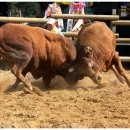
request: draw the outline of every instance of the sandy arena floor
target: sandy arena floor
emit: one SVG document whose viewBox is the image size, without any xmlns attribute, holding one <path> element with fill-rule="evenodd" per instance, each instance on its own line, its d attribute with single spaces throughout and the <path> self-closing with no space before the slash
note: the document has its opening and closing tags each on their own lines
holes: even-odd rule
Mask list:
<svg viewBox="0 0 130 130">
<path fill-rule="evenodd" d="M 126 84 L 121 84 L 119 82 L 111 71 L 103 74 L 104 78 L 108 83 L 103 88 L 97 89 L 95 84 L 88 78 L 86 78 L 78 83 L 78 85 L 74 88 L 69 88 L 63 79 L 57 76 L 52 82 L 53 89 L 49 91 L 45 90 L 44 86 L 41 79 L 35 81 L 29 73 L 27 76 L 33 83 L 33 85 L 43 88 L 43 96 L 39 96 L 34 94 L 24 94 L 21 88 L 22 88 L 23 84 L 21 83 L 18 87 L 18 91 L 10 93 L 1 93 L 15 81 L 15 77 L 11 73 L 10 71 L 6 71 L 0 70 L 0 92 L 1 90 L 0 97 L 0 127 L 3 128 L 45 128 L 126 128 L 130 127 L 130 90 Z M 130 78 L 130 71 L 127 72 Z"/>
</svg>

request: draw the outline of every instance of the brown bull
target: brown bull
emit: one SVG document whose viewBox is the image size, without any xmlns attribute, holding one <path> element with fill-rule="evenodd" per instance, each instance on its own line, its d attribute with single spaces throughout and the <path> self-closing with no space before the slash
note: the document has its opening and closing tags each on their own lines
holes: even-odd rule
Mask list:
<svg viewBox="0 0 130 130">
<path fill-rule="evenodd" d="M 24 90 L 29 92 L 30 93 L 31 93 L 36 90 L 36 88 L 32 86 L 31 82 L 25 78 L 25 75 L 30 71 L 33 76 L 33 77 L 37 79 L 41 77 L 43 77 L 44 82 L 45 86 L 49 86 L 52 78 L 56 75 L 62 75 L 64 78 L 66 68 L 68 64 L 75 60 L 76 56 L 76 50 L 72 43 L 69 39 L 57 34 L 53 33 L 41 28 L 37 27 L 33 27 L 25 25 L 19 24 L 6 24 L 0 28 L 0 56 L 2 60 L 12 65 L 12 67 L 11 71 L 17 78 L 16 82 L 15 82 L 14 86 L 17 86 L 19 82 L 23 82 L 25 86 Z"/>
<path fill-rule="evenodd" d="M 68 72 L 69 78 L 67 78 L 72 80 L 69 82 L 75 83 L 80 79 L 81 79 L 85 76 L 87 76 L 91 78 L 96 84 L 101 84 L 102 79 L 101 72 L 105 72 L 109 70 L 110 69 L 112 69 L 119 80 L 119 81 L 123 83 L 124 81 L 125 80 L 130 88 L 130 80 L 126 74 L 125 70 L 124 70 L 120 59 L 119 58 L 119 57 L 115 50 L 116 44 L 116 39 L 114 34 L 108 26 L 103 22 L 94 22 L 88 25 L 84 26 L 83 26 L 78 35 L 77 44 L 76 43 L 77 57 L 74 66 L 71 68 L 69 74 Z"/>
</svg>

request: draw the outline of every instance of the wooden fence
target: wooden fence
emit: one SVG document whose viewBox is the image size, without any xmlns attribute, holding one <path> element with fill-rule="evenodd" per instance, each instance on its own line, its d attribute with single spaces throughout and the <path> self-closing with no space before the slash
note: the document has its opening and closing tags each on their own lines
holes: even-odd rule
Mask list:
<svg viewBox="0 0 130 130">
<path fill-rule="evenodd" d="M 84 19 L 97 20 L 119 20 L 119 15 L 82 15 L 70 14 L 72 15 L 68 14 L 53 14 L 52 13 L 51 18 L 55 18 L 59 19 L 57 18 L 66 19 Z"/>
<path fill-rule="evenodd" d="M 111 21 L 111 25 L 114 26 L 118 26 L 122 25 L 127 26 L 125 25 L 129 26 L 130 25 L 130 21 L 128 19 L 127 21 L 123 20 L 119 20 L 119 16 L 117 15 L 75 15 L 63 14 L 59 15 L 55 14 L 53 14 L 52 13 L 51 18 L 55 18 L 70 19 L 83 19 L 98 20 L 109 20 Z M 43 18 L 31 18 L 15 17 L 0 17 L 0 22 L 5 22 L 9 23 L 7 22 L 18 23 L 41 23 L 45 24 L 47 21 L 47 19 Z M 115 36 L 118 38 L 116 39 L 118 43 L 123 43 L 121 42 L 130 43 L 130 38 L 119 38 L 119 34 L 117 33 L 115 33 Z M 68 37 L 76 37 L 77 35 L 77 33 L 73 32 L 63 32 L 64 35 Z M 130 61 L 130 57 L 121 57 L 119 58 L 123 61 L 128 61 L 126 62 Z"/>
<path fill-rule="evenodd" d="M 116 26 L 130 26 L 130 20 L 119 20 L 115 21 L 111 21 L 111 25 L 115 28 L 115 31 L 114 31 L 116 34 Z M 117 42 L 120 43 L 124 42 L 125 43 L 130 43 L 130 38 L 117 38 Z"/>
<path fill-rule="evenodd" d="M 130 20 L 119 20 L 115 21 L 111 21 L 111 24 L 114 26 L 130 26 Z"/>
<path fill-rule="evenodd" d="M 116 26 L 130 26 L 130 20 L 117 20 L 117 21 L 111 21 L 111 25 L 115 28 L 115 31 L 114 32 L 116 32 Z M 118 38 L 116 39 L 118 43 L 126 43 L 124 45 L 127 44 L 127 46 L 130 46 L 130 44 L 127 44 L 127 43 L 130 43 L 130 38 Z M 129 56 L 120 56 L 121 61 L 123 61 L 123 62 L 130 62 L 130 57 Z M 123 44 L 122 45 L 123 45 Z"/>
<path fill-rule="evenodd" d="M 77 37 L 78 33 L 79 32 L 62 32 L 64 36 L 69 37 Z M 116 38 L 120 37 L 119 36 L 119 34 L 117 33 L 115 33 Z"/>
<path fill-rule="evenodd" d="M 72 15 L 68 14 L 63 14 L 59 15 L 55 14 L 53 14 L 52 13 L 51 18 L 55 18 L 70 19 L 83 19 L 98 20 L 111 20 L 112 29 L 115 34 L 116 38 L 116 42 L 119 43 L 130 43 L 130 38 L 119 38 L 119 34 L 116 33 L 116 28 L 117 24 L 119 26 L 124 25 L 122 26 L 126 26 L 130 25 L 130 21 L 129 20 L 125 21 L 127 20 L 119 20 L 119 16 L 117 15 L 76 15 L 70 14 Z M 128 57 L 124 56 L 126 57 L 122 56 L 120 56 L 120 59 L 124 62 L 130 62 L 130 57 L 126 56 Z M 63 34 L 66 36 L 77 36 L 77 34 L 75 33 L 66 32 L 66 33 L 64 32 Z M 115 20 L 117 21 L 114 21 Z"/>
<path fill-rule="evenodd" d="M 43 18 L 30 18 L 16 17 L 0 17 L 0 22 L 7 22 L 20 23 L 25 23 L 23 22 L 32 23 L 46 23 L 47 21 L 47 19 Z"/>
</svg>

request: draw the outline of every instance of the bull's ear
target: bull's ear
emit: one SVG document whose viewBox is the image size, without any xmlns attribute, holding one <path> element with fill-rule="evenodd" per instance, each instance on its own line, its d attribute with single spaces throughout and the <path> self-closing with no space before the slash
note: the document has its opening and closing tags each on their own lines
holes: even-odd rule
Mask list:
<svg viewBox="0 0 130 130">
<path fill-rule="evenodd" d="M 91 47 L 88 46 L 84 48 L 85 53 L 88 58 L 92 58 L 93 56 L 93 49 L 92 51 Z"/>
</svg>

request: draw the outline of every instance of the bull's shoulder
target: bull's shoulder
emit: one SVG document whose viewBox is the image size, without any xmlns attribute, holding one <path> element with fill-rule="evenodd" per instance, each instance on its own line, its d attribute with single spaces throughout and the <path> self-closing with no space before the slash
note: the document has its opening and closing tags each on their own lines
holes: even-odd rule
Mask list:
<svg viewBox="0 0 130 130">
<path fill-rule="evenodd" d="M 72 42 L 69 38 L 61 36 L 60 34 L 57 34 L 53 32 L 49 31 L 45 29 L 40 29 L 43 34 L 44 37 L 51 42 L 51 41 L 55 42 L 59 42 L 58 41 L 62 43 L 69 43 L 67 42 L 72 43 Z"/>
</svg>

